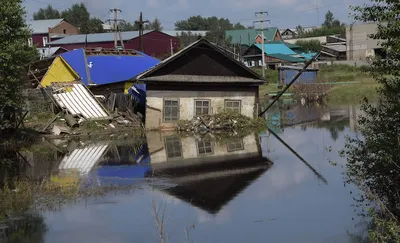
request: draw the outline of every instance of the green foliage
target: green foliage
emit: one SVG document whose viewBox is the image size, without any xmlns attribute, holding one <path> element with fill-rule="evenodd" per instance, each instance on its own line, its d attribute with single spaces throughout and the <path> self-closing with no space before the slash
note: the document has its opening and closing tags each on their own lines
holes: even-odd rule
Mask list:
<svg viewBox="0 0 400 243">
<path fill-rule="evenodd" d="M 189 31 L 190 32 L 185 32 L 181 31 L 183 32 L 177 34 L 178 39 L 179 37 L 180 43 L 180 48 L 183 48 L 198 40 L 202 38 L 202 36 L 197 34 L 193 34 L 193 33 Z"/>
<path fill-rule="evenodd" d="M 51 5 L 48 5 L 47 8 L 40 8 L 37 12 L 33 14 L 33 19 L 36 20 L 52 19 L 56 19 L 61 18 L 61 14 L 58 10 L 54 9 Z"/>
<path fill-rule="evenodd" d="M 378 207 L 372 209 L 375 216 L 374 220 L 376 225 L 371 232 L 371 238 L 377 242 L 400 242 L 400 189 L 399 185 L 400 181 L 400 87 L 400 70 L 398 66 L 400 62 L 400 36 L 398 32 L 400 25 L 399 17 L 400 7 L 399 1 L 385 0 L 371 0 L 371 4 L 360 7 L 354 7 L 356 20 L 364 22 L 374 21 L 378 23 L 378 31 L 372 38 L 382 40 L 381 45 L 387 55 L 385 60 L 377 58 L 373 62 L 371 74 L 381 85 L 378 89 L 379 98 L 377 102 L 371 104 L 366 98 L 361 108 L 366 114 L 359 118 L 360 130 L 363 136 L 363 140 L 349 138 L 343 152 L 348 161 L 347 170 L 348 181 L 356 184 L 364 191 L 370 201 L 375 202 Z"/>
<path fill-rule="evenodd" d="M 61 12 L 61 13 L 50 5 L 47 6 L 47 8 L 42 8 L 32 15 L 35 20 L 47 19 L 64 18 L 66 21 L 79 28 L 80 33 L 100 33 L 104 32 L 103 25 L 102 27 L 103 22 L 97 18 L 91 18 L 88 10 L 84 3 L 74 4 L 68 9 Z"/>
<path fill-rule="evenodd" d="M 345 35 L 345 24 L 340 22 L 339 20 L 335 19 L 332 12 L 328 11 L 325 16 L 325 20 L 321 27 L 313 29 L 314 30 L 309 31 L 305 31 L 300 25 L 296 27 L 296 30 L 300 38 L 315 37 L 321 36 L 336 35 Z"/>
<path fill-rule="evenodd" d="M 332 64 L 334 65 L 329 65 L 321 67 L 318 73 L 318 77 L 319 81 L 328 82 L 350 82 L 357 81 L 365 83 L 376 83 L 368 72 L 369 68 L 368 66 L 363 66 L 357 67 L 349 65 L 339 64 Z"/>
<path fill-rule="evenodd" d="M 318 52 L 322 50 L 322 45 L 320 41 L 316 40 L 308 40 L 310 41 L 302 40 L 298 40 L 295 44 L 301 47 L 307 52 Z"/>
<path fill-rule="evenodd" d="M 239 23 L 234 24 L 229 21 L 229 19 L 219 18 L 214 16 L 210 17 L 203 17 L 199 15 L 190 17 L 186 20 L 177 21 L 175 24 L 175 29 L 178 30 L 195 31 L 200 30 L 204 30 L 208 31 L 206 35 L 206 38 L 213 42 L 217 43 L 219 45 L 226 46 L 230 44 L 230 40 L 225 38 L 225 31 L 235 29 L 244 29 L 245 27 Z"/>
<path fill-rule="evenodd" d="M 23 84 L 21 78 L 27 64 L 37 58 L 38 54 L 36 49 L 28 46 L 28 38 L 30 38 L 31 34 L 26 25 L 24 18 L 25 12 L 22 6 L 22 0 L 9 0 L 0 5 L 0 86 L 0 131 L 3 127 L 1 126 L 6 122 L 7 118 L 2 118 L 1 114 L 8 105 L 15 108 L 21 108 L 24 100 L 22 93 L 22 88 Z"/>
<path fill-rule="evenodd" d="M 127 22 L 121 22 L 119 25 L 120 30 L 123 31 L 138 31 L 140 30 L 140 26 L 137 20 L 133 23 Z M 163 29 L 162 25 L 159 19 L 157 18 L 154 19 L 154 20 L 147 24 L 142 28 L 145 30 L 153 30 L 162 31 Z"/>
</svg>

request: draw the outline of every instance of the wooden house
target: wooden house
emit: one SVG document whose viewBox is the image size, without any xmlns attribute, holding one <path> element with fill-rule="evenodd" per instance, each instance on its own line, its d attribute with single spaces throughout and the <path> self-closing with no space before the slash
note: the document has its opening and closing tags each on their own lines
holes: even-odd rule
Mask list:
<svg viewBox="0 0 400 243">
<path fill-rule="evenodd" d="M 151 129 L 174 129 L 179 120 L 190 120 L 197 116 L 216 113 L 225 109 L 230 109 L 252 118 L 256 116 L 258 109 L 258 95 L 259 85 L 266 82 L 257 74 L 239 62 L 228 55 L 215 45 L 205 39 L 200 39 L 169 58 L 166 59 L 153 68 L 137 77 L 138 82 L 146 84 L 146 128 Z"/>
</svg>

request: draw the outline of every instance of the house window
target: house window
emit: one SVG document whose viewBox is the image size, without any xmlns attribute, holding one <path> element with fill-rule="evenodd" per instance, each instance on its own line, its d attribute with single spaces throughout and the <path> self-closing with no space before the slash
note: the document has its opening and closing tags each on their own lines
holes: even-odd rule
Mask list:
<svg viewBox="0 0 400 243">
<path fill-rule="evenodd" d="M 230 111 L 236 112 L 240 114 L 241 112 L 241 101 L 239 100 L 225 100 L 225 110 Z"/>
<path fill-rule="evenodd" d="M 66 29 L 63 29 L 63 34 L 66 34 Z"/>
<path fill-rule="evenodd" d="M 209 140 L 202 140 L 204 141 L 199 141 L 197 142 L 198 154 L 200 155 L 211 154 L 213 153 L 213 149 L 212 142 Z"/>
<path fill-rule="evenodd" d="M 181 141 L 179 137 L 171 136 L 165 138 L 165 145 L 167 157 L 169 159 L 177 158 L 181 158 L 182 156 L 182 148 Z"/>
<path fill-rule="evenodd" d="M 164 101 L 164 120 L 165 122 L 169 122 L 178 121 L 179 119 L 179 101 L 175 99 L 167 99 L 165 100 Z"/>
<path fill-rule="evenodd" d="M 206 115 L 210 114 L 210 100 L 195 100 L 195 115 L 198 116 Z"/>
<path fill-rule="evenodd" d="M 33 46 L 33 40 L 34 39 L 30 38 L 28 40 L 28 46 L 31 47 Z"/>
<path fill-rule="evenodd" d="M 46 45 L 48 42 L 48 38 L 47 37 L 43 37 L 43 46 L 47 46 Z"/>
<path fill-rule="evenodd" d="M 243 141 L 241 140 L 237 140 L 239 141 L 234 141 L 227 143 L 227 150 L 228 152 L 232 152 L 241 150 L 245 150 L 244 149 Z"/>
</svg>

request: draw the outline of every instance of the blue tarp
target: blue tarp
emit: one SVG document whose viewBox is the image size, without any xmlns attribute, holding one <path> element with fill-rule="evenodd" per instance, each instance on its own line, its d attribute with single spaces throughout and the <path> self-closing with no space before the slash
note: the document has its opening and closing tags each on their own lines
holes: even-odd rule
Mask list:
<svg viewBox="0 0 400 243">
<path fill-rule="evenodd" d="M 88 84 L 88 79 L 87 70 L 89 70 L 90 80 L 94 83 L 99 85 L 113 83 L 122 81 L 126 81 L 135 77 L 139 74 L 151 68 L 160 62 L 160 60 L 139 52 L 140 55 L 135 56 L 113 55 L 105 55 L 85 56 L 83 48 L 64 53 L 61 55 L 78 74 L 86 85 Z"/>
<path fill-rule="evenodd" d="M 138 166 L 134 165 L 135 166 L 104 166 L 100 167 L 95 170 L 91 171 L 90 176 L 92 183 L 99 184 L 102 186 L 111 185 L 129 185 L 133 184 L 139 180 L 144 178 L 146 174 L 151 170 L 151 165 L 141 166 L 143 165 Z"/>
<path fill-rule="evenodd" d="M 82 49 L 77 49 L 72 51 L 66 52 L 60 55 L 67 61 L 67 62 L 78 74 L 83 82 L 87 85 L 88 83 L 88 78 L 86 69 L 85 56 L 84 49 L 80 48 Z"/>
<path fill-rule="evenodd" d="M 141 105 L 145 105 L 146 103 L 146 84 L 133 84 L 133 85 L 128 91 Z"/>
</svg>

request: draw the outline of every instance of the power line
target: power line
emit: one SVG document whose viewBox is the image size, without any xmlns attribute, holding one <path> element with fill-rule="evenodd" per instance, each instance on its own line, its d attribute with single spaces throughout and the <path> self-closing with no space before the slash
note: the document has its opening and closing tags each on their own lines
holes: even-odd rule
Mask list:
<svg viewBox="0 0 400 243">
<path fill-rule="evenodd" d="M 113 26 L 114 26 L 113 30 L 114 34 L 114 46 L 116 50 L 118 48 L 117 35 L 118 33 L 120 38 L 122 48 L 125 49 L 121 33 L 119 30 L 118 25 L 119 22 L 124 22 L 124 20 L 120 19 L 118 19 L 118 13 L 123 11 L 121 10 L 116 8 L 108 10 L 113 13 L 114 13 L 114 17 L 115 18 L 111 19 L 106 20 L 110 23 L 113 22 Z"/>
</svg>

